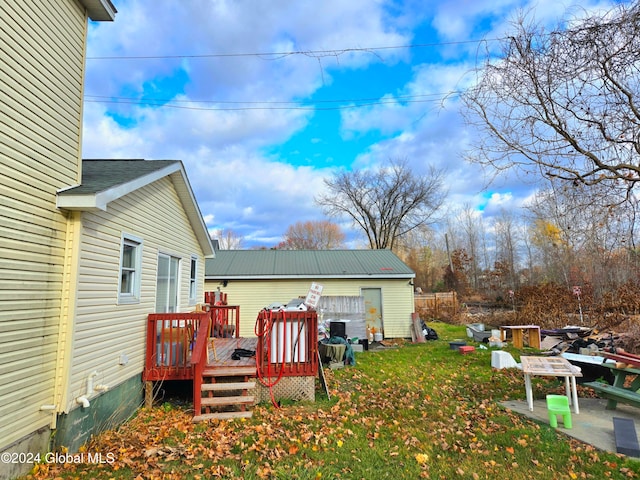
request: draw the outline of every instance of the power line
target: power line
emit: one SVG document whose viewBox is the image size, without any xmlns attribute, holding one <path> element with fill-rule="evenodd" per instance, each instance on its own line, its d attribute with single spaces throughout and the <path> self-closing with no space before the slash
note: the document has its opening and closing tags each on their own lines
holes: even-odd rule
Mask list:
<svg viewBox="0 0 640 480">
<path fill-rule="evenodd" d="M 227 53 L 193 54 L 161 55 L 132 55 L 88 56 L 85 60 L 133 60 L 156 59 L 180 59 L 189 58 L 193 59 L 204 58 L 249 57 L 277 57 L 273 59 L 297 55 L 309 56 L 316 58 L 327 56 L 338 56 L 348 53 L 359 52 L 370 53 L 378 51 L 400 49 L 413 49 L 484 43 L 499 42 L 509 40 L 509 36 L 494 38 L 485 38 L 473 40 L 466 40 L 442 42 L 435 42 L 400 45 L 369 47 L 358 47 L 320 50 L 298 50 L 275 52 L 249 52 Z M 608 22 L 605 22 L 600 25 L 566 29 L 575 32 L 582 30 L 590 30 L 604 26 L 611 26 L 620 23 L 616 20 Z M 549 36 L 558 33 L 562 31 L 549 31 L 544 36 Z M 623 4 L 626 0 L 621 0 Z"/>
<path fill-rule="evenodd" d="M 502 40 L 500 39 L 483 39 L 479 40 L 474 40 L 441 42 L 388 46 L 348 48 L 344 48 L 328 50 L 308 50 L 273 52 L 233 53 L 191 54 L 165 55 L 133 55 L 111 56 L 95 56 L 87 57 L 87 60 L 135 60 L 154 59 L 215 58 L 238 57 L 273 57 L 280 58 L 297 55 L 309 56 L 314 58 L 328 56 L 337 56 L 356 52 L 369 53 L 386 50 L 423 48 L 469 44 L 476 44 Z"/>
<path fill-rule="evenodd" d="M 292 100 L 284 101 L 241 101 L 219 100 L 199 100 L 191 99 L 181 100 L 173 98 L 150 98 L 145 100 L 151 102 L 197 103 L 234 104 L 254 104 L 297 105 L 302 102 Z M 370 98 L 353 98 L 339 99 L 317 100 L 312 103 L 350 103 L 380 101 L 380 97 L 374 97 Z M 400 95 L 392 97 L 397 100 L 409 100 L 433 97 L 441 98 L 441 97 L 453 94 L 457 94 L 461 92 L 453 92 L 409 95 Z M 121 100 L 140 101 L 144 100 L 137 97 L 118 97 L 103 95 L 85 95 L 85 98 L 99 99 Z"/>
<path fill-rule="evenodd" d="M 346 110 L 381 105 L 422 103 L 441 102 L 448 97 L 457 95 L 461 92 L 449 92 L 447 93 L 439 93 L 419 95 L 410 95 L 394 97 L 387 100 L 381 100 L 377 98 L 369 98 L 334 100 L 319 100 L 310 105 L 292 101 L 228 101 L 194 100 L 156 99 L 140 99 L 128 97 L 114 97 L 86 95 L 85 102 L 90 103 L 122 104 L 205 111 L 235 111 L 258 110 L 288 110 L 325 111 Z M 222 107 L 216 106 L 207 107 L 203 106 L 192 106 L 195 104 L 203 104 L 235 105 Z M 341 105 L 331 106 L 317 106 L 317 104 L 323 105 L 341 103 Z"/>
</svg>

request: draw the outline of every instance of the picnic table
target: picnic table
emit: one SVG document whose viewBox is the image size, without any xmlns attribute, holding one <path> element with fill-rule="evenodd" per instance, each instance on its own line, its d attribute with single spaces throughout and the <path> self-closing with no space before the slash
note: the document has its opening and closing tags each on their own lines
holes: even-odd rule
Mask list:
<svg viewBox="0 0 640 480">
<path fill-rule="evenodd" d="M 525 388 L 529 410 L 533 412 L 533 398 L 531 380 L 531 376 L 549 376 L 564 377 L 566 394 L 574 408 L 575 413 L 579 415 L 579 410 L 577 393 L 576 378 L 582 376 L 580 368 L 573 365 L 567 360 L 561 357 L 522 356 L 520 359 L 525 379 Z"/>
<path fill-rule="evenodd" d="M 611 410 L 616 410 L 618 401 L 640 407 L 640 371 L 640 367 L 634 365 L 630 366 L 622 367 L 615 363 L 605 362 L 601 365 L 610 369 L 614 376 L 614 380 L 613 385 L 599 382 L 589 382 L 584 385 L 596 390 L 599 394 L 608 399 L 606 409 Z"/>
</svg>

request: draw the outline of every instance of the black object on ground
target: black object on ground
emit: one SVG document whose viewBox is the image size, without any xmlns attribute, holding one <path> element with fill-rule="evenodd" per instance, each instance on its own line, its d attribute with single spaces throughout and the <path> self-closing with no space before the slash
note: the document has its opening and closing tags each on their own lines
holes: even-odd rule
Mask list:
<svg viewBox="0 0 640 480">
<path fill-rule="evenodd" d="M 640 457 L 640 448 L 635 428 L 635 424 L 633 419 L 616 417 L 613 417 L 614 432 L 617 452 L 629 456 L 636 457 Z"/>
<path fill-rule="evenodd" d="M 235 349 L 231 356 L 231 359 L 236 360 L 240 360 L 241 357 L 251 357 L 255 356 L 256 352 L 253 350 L 249 350 L 241 348 L 236 348 L 238 349 Z"/>
</svg>

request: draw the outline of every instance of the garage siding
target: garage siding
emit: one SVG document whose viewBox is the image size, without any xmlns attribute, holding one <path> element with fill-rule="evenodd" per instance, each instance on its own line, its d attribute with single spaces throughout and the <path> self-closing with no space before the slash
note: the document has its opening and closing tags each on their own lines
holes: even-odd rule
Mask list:
<svg viewBox="0 0 640 480">
<path fill-rule="evenodd" d="M 240 305 L 240 335 L 244 337 L 254 336 L 254 328 L 257 315 L 261 309 L 273 303 L 286 303 L 295 298 L 306 296 L 312 282 L 320 283 L 323 287 L 323 295 L 334 296 L 359 296 L 361 288 L 382 288 L 384 333 L 386 338 L 410 338 L 410 323 L 413 310 L 413 288 L 408 279 L 303 279 L 275 280 L 267 279 L 263 280 L 229 280 L 225 288 L 221 281 L 207 280 L 205 284 L 205 291 L 214 291 L 219 288 L 228 295 L 228 301 L 230 305 Z"/>
</svg>

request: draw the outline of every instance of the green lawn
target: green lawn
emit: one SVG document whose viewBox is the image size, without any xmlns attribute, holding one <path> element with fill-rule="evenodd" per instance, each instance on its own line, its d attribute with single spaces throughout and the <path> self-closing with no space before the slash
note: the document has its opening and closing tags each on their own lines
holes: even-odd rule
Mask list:
<svg viewBox="0 0 640 480">
<path fill-rule="evenodd" d="M 434 323 L 441 340 L 420 344 L 409 344 L 389 350 L 357 354 L 357 366 L 326 372 L 332 398 L 318 392 L 316 403 L 288 403 L 278 410 L 269 404 L 256 407 L 252 419 L 193 424 L 188 409 L 167 404 L 152 410 L 144 410 L 117 431 L 105 432 L 85 448 L 87 453 L 111 453 L 115 462 L 101 465 L 41 465 L 31 478 L 177 478 L 380 479 L 518 479 L 639 478 L 640 463 L 600 451 L 564 436 L 545 424 L 539 424 L 501 408 L 499 402 L 504 399 L 525 398 L 522 372 L 515 370 L 491 370 L 491 351 L 478 349 L 471 355 L 462 355 L 448 348 L 450 339 L 466 339 L 465 327 Z M 554 379 L 534 378 L 534 395 L 541 397 L 550 392 L 563 392 L 563 383 Z"/>
</svg>

